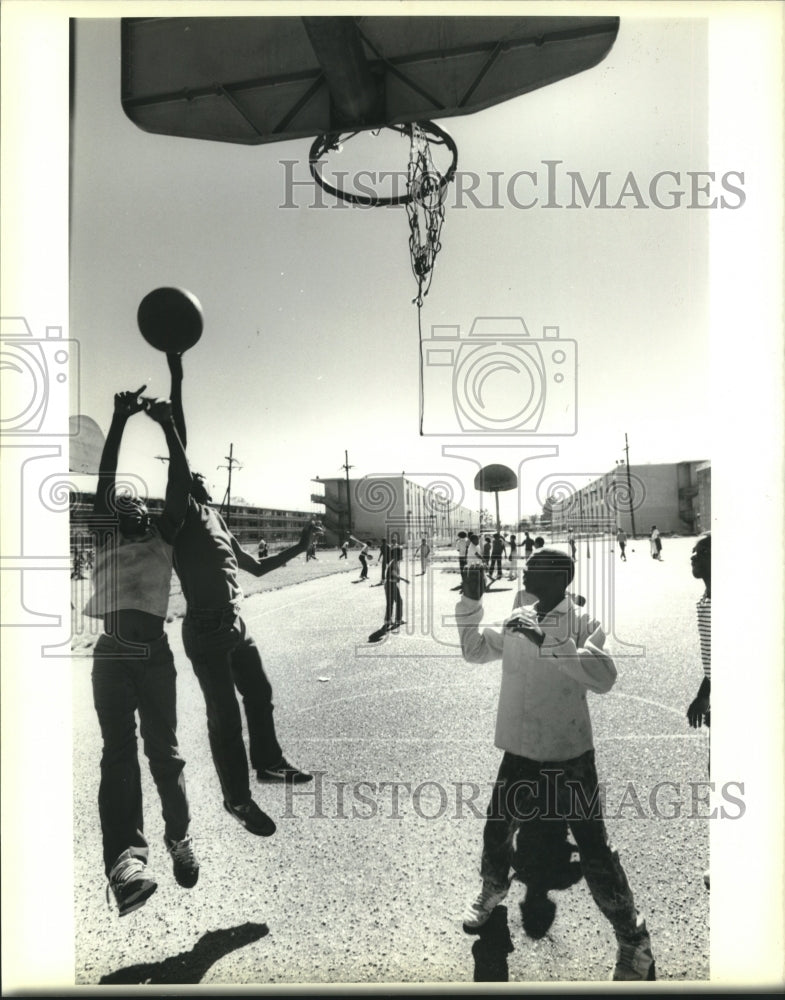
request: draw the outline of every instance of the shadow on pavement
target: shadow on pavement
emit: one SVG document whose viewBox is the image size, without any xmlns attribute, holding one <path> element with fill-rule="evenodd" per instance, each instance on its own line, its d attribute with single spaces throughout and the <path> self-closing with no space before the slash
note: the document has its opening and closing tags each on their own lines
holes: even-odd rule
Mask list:
<svg viewBox="0 0 785 1000">
<path fill-rule="evenodd" d="M 472 946 L 472 953 L 475 965 L 474 974 L 474 982 L 509 982 L 508 955 L 514 951 L 507 920 L 507 907 L 497 906 L 488 921 L 479 931 L 479 936 Z"/>
<path fill-rule="evenodd" d="M 266 936 L 269 932 L 267 925 L 248 922 L 235 928 L 206 932 L 191 950 L 155 963 L 141 963 L 111 973 L 101 978 L 100 985 L 139 984 L 145 985 L 160 984 L 195 984 L 200 982 L 205 974 L 214 963 L 229 953 Z"/>
</svg>

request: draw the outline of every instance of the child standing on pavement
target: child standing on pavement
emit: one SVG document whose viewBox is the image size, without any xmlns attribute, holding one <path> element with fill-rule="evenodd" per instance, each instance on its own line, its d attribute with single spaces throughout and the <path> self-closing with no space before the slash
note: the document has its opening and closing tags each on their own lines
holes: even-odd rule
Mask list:
<svg viewBox="0 0 785 1000">
<path fill-rule="evenodd" d="M 617 673 L 612 658 L 603 648 L 605 636 L 600 624 L 567 598 L 566 589 L 574 577 L 574 561 L 562 551 L 544 548 L 530 557 L 523 575 L 524 588 L 538 599 L 534 605 L 519 608 L 499 632 L 477 627 L 482 618 L 483 574 L 470 572 L 456 613 L 463 656 L 469 662 L 479 663 L 502 659 L 502 675 L 495 743 L 504 753 L 488 807 L 481 862 L 482 890 L 466 911 L 463 926 L 468 933 L 479 931 L 509 892 L 513 832 L 528 819 L 549 815 L 566 819 L 579 850 L 584 877 L 599 909 L 613 926 L 618 944 L 613 980 L 654 980 L 655 969 L 648 930 L 635 905 L 633 895 L 617 853 L 610 847 L 603 819 L 586 692 L 605 693 L 613 686 Z"/>
<path fill-rule="evenodd" d="M 695 697 L 687 708 L 687 716 L 689 725 L 694 728 L 699 728 L 703 725 L 710 726 L 711 660 L 711 532 L 707 532 L 697 540 L 691 554 L 691 567 L 693 576 L 703 581 L 706 589 L 697 604 L 697 620 L 703 671 L 703 677 Z M 710 873 L 707 869 L 704 873 L 704 885 L 710 890 Z"/>
</svg>

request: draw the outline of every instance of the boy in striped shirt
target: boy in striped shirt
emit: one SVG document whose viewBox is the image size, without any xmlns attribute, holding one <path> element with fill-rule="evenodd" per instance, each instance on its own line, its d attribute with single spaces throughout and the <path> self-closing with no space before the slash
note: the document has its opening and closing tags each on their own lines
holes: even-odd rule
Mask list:
<svg viewBox="0 0 785 1000">
<path fill-rule="evenodd" d="M 696 696 L 688 707 L 687 715 L 690 726 L 698 728 L 703 724 L 710 725 L 711 646 L 711 533 L 707 532 L 698 539 L 692 551 L 691 558 L 692 573 L 695 578 L 703 580 L 706 589 L 697 604 L 697 617 L 704 676 Z"/>
<path fill-rule="evenodd" d="M 692 573 L 695 578 L 703 580 L 706 589 L 697 604 L 697 618 L 701 653 L 704 675 L 696 696 L 688 707 L 687 714 L 689 725 L 694 728 L 699 728 L 704 724 L 710 726 L 711 651 L 711 533 L 708 532 L 699 537 L 692 551 L 691 560 Z M 703 875 L 706 888 L 710 890 L 710 873 L 708 869 Z"/>
</svg>

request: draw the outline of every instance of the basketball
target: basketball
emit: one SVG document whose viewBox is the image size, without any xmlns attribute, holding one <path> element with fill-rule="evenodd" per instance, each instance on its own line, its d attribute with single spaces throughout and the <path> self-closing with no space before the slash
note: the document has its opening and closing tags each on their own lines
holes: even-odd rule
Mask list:
<svg viewBox="0 0 785 1000">
<path fill-rule="evenodd" d="M 166 353 L 183 353 L 195 345 L 201 337 L 203 326 L 203 316 L 201 306 L 197 298 L 186 290 L 170 287 L 161 287 L 150 292 L 142 299 L 137 312 L 137 323 L 142 336 L 153 347 Z"/>
</svg>

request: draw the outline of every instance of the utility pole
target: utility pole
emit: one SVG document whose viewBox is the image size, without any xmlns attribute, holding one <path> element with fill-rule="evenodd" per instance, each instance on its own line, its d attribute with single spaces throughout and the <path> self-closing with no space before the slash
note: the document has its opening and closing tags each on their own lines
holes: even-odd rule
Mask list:
<svg viewBox="0 0 785 1000">
<path fill-rule="evenodd" d="M 633 495 L 631 482 L 629 460 L 629 448 L 627 434 L 625 431 L 625 450 L 626 470 L 628 490 L 628 495 L 629 509 L 631 520 L 631 525 L 632 539 L 636 538 L 634 515 Z"/>
<path fill-rule="evenodd" d="M 348 450 L 345 450 L 345 464 L 341 467 L 345 470 L 348 516 L 348 534 L 351 534 L 352 530 L 352 523 L 351 500 L 350 491 L 349 470 L 354 467 L 348 463 Z"/>
<path fill-rule="evenodd" d="M 216 467 L 219 469 L 228 469 L 228 484 L 220 508 L 221 513 L 225 513 L 227 524 L 229 527 L 229 512 L 231 500 L 231 486 L 233 469 L 236 465 L 238 469 L 242 468 L 242 464 L 233 457 L 233 443 L 230 443 L 230 450 L 229 455 L 224 457 L 227 459 L 228 465 L 223 465 Z"/>
</svg>

